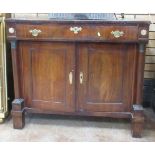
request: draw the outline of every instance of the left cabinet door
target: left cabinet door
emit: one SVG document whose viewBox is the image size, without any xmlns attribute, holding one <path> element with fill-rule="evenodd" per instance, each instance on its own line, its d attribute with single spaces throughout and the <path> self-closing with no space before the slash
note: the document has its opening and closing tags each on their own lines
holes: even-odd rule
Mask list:
<svg viewBox="0 0 155 155">
<path fill-rule="evenodd" d="M 21 69 L 20 75 L 21 79 L 20 80 L 21 85 L 22 97 L 25 99 L 26 107 L 33 108 L 40 110 L 53 111 L 73 112 L 75 109 L 74 97 L 75 75 L 74 77 L 75 72 L 74 68 L 75 64 L 74 58 L 75 48 L 73 44 L 67 43 L 41 42 L 28 42 L 21 41 L 19 44 L 19 53 L 20 71 Z"/>
</svg>

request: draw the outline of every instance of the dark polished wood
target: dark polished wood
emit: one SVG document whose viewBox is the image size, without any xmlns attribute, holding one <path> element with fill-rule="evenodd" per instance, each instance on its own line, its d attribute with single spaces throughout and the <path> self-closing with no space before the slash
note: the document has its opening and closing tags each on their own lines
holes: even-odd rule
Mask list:
<svg viewBox="0 0 155 155">
<path fill-rule="evenodd" d="M 17 33 L 16 37 L 20 38 L 21 39 L 29 39 L 34 38 L 29 32 L 29 30 L 34 29 L 38 29 L 42 31 L 43 32 L 38 35 L 37 39 L 44 39 L 42 38 L 57 40 L 61 39 L 72 40 L 87 40 L 85 39 L 94 40 L 116 40 L 114 37 L 110 32 L 114 30 L 118 30 L 126 32 L 124 33 L 126 34 L 117 39 L 117 41 L 123 40 L 127 41 L 131 40 L 137 40 L 137 37 L 138 27 L 134 26 L 110 26 L 94 25 L 76 24 L 67 24 L 63 25 L 57 24 L 44 24 L 36 25 L 24 24 L 20 24 L 16 26 Z M 76 26 L 82 27 L 82 31 L 77 34 L 79 35 L 75 35 L 71 30 L 70 32 L 70 27 L 73 27 Z M 100 32 L 101 36 L 99 38 L 98 36 L 98 32 Z"/>
<path fill-rule="evenodd" d="M 83 74 L 83 83 L 78 85 L 78 104 L 80 110 L 95 111 L 116 112 L 130 111 L 131 105 L 130 105 L 133 101 L 133 92 L 135 76 L 134 72 L 135 64 L 134 62 L 136 58 L 136 44 L 134 45 L 114 44 L 112 47 L 111 44 L 94 44 L 85 44 L 79 45 L 78 49 L 79 53 L 78 61 L 79 67 L 79 71 L 77 75 L 80 75 L 81 71 Z"/>
<path fill-rule="evenodd" d="M 12 112 L 14 128 L 22 128 L 24 125 L 24 112 L 69 115 L 76 115 L 121 118 L 128 118 L 132 120 L 132 134 L 135 138 L 141 136 L 144 121 L 143 112 L 141 106 L 142 98 L 143 76 L 144 63 L 145 45 L 148 41 L 148 34 L 149 22 L 139 21 L 106 21 L 78 20 L 74 21 L 42 20 L 29 20 L 7 19 L 7 34 L 12 46 L 12 52 L 14 79 L 15 99 L 13 106 Z M 39 30 L 39 32 L 36 36 L 32 34 L 32 30 Z M 71 27 L 73 28 L 77 27 L 81 29 L 77 32 L 72 31 Z M 122 32 L 120 36 L 114 36 L 113 32 L 119 33 Z M 10 30 L 8 29 L 13 27 L 14 31 Z M 24 102 L 19 99 L 20 98 L 24 99 Z M 18 105 L 16 101 L 21 101 Z"/>
<path fill-rule="evenodd" d="M 24 104 L 24 99 L 15 99 L 12 103 L 12 112 L 11 110 L 13 120 L 14 124 L 13 122 L 13 127 L 16 129 L 22 129 L 24 127 L 25 123 L 25 116 L 24 111 L 25 113 Z"/>
<path fill-rule="evenodd" d="M 56 41 L 76 41 L 83 42 L 81 41 L 88 42 L 92 41 L 95 42 L 143 42 L 147 42 L 148 35 L 148 31 L 145 36 L 140 35 L 141 30 L 145 29 L 148 30 L 148 27 L 150 22 L 145 21 L 124 21 L 126 20 L 120 21 L 113 21 L 91 20 L 74 20 L 76 21 L 70 20 L 72 21 L 66 20 L 36 20 L 6 19 L 6 22 L 9 22 L 9 27 L 11 27 L 15 29 L 14 33 L 9 34 L 9 30 L 7 33 L 9 40 L 25 40 Z M 123 37 L 116 38 L 111 35 L 111 32 L 116 30 L 123 31 L 124 33 Z M 77 34 L 79 35 L 76 35 L 72 32 L 70 31 L 70 27 L 81 27 L 82 31 Z M 42 31 L 41 32 L 37 37 L 33 37 L 29 32 L 29 31 L 34 29 L 38 29 Z M 101 36 L 98 36 L 98 32 L 100 32 Z"/>
<path fill-rule="evenodd" d="M 20 68 L 20 74 L 22 86 L 21 91 L 21 96 L 24 97 L 26 106 L 31 107 L 38 109 L 58 111 L 72 112 L 75 110 L 74 97 L 74 88 L 75 82 L 74 78 L 72 84 L 69 83 L 69 75 L 71 71 L 73 77 L 75 77 L 74 72 L 75 74 L 75 68 L 74 70 L 75 65 L 74 58 L 75 49 L 74 45 L 69 43 L 63 44 L 65 43 L 36 42 L 32 43 L 28 42 L 20 42 L 19 47 L 19 59 L 22 60 L 21 63 L 22 68 Z"/>
<path fill-rule="evenodd" d="M 131 130 L 132 134 L 133 137 L 140 138 L 142 135 L 141 136 L 144 124 L 144 118 L 143 109 L 142 105 L 140 105 L 136 104 L 138 105 L 133 105 L 132 121 L 132 122 L 131 126 L 132 124 L 132 126 Z"/>
</svg>

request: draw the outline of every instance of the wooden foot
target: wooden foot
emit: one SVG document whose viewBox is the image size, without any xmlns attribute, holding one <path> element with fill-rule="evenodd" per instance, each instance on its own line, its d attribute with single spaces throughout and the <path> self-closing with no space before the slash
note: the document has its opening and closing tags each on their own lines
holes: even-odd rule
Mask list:
<svg viewBox="0 0 155 155">
<path fill-rule="evenodd" d="M 133 105 L 132 120 L 132 125 L 131 130 L 132 132 L 132 136 L 136 138 L 140 138 L 143 130 L 144 124 L 144 119 L 143 108 L 142 106 L 137 104 L 138 105 Z"/>
<path fill-rule="evenodd" d="M 24 107 L 24 99 L 15 99 L 12 103 L 12 112 L 11 110 L 13 121 L 13 127 L 16 129 L 22 129 L 23 128 L 25 124 L 25 120 Z"/>
</svg>

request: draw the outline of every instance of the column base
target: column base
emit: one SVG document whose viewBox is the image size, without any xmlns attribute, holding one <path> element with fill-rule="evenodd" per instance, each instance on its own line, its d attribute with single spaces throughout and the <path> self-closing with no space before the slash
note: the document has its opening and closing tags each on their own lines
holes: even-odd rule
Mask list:
<svg viewBox="0 0 155 155">
<path fill-rule="evenodd" d="M 12 103 L 12 110 L 11 112 L 13 120 L 13 127 L 16 129 L 22 129 L 25 125 L 25 116 L 24 103 L 24 99 L 15 99 Z"/>
<path fill-rule="evenodd" d="M 141 138 L 143 129 L 144 127 L 144 116 L 143 109 L 142 105 L 140 105 L 136 104 L 138 105 L 133 105 L 132 119 L 131 128 L 132 136 L 136 138 Z"/>
</svg>

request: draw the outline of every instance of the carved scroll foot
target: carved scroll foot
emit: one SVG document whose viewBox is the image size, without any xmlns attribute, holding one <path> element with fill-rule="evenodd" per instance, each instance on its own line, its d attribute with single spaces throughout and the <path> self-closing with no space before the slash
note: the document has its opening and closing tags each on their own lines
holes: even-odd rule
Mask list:
<svg viewBox="0 0 155 155">
<path fill-rule="evenodd" d="M 13 121 L 13 127 L 16 129 L 22 129 L 23 128 L 25 124 L 25 120 L 24 107 L 24 99 L 15 99 L 12 103 L 12 112 L 11 110 Z"/>
<path fill-rule="evenodd" d="M 138 105 L 133 105 L 132 120 L 132 125 L 131 130 L 132 132 L 132 136 L 136 138 L 140 138 L 143 130 L 144 124 L 144 119 L 143 108 L 142 106 L 137 104 Z"/>
</svg>

